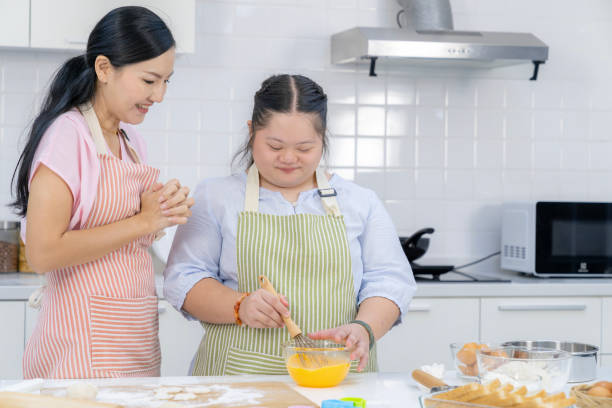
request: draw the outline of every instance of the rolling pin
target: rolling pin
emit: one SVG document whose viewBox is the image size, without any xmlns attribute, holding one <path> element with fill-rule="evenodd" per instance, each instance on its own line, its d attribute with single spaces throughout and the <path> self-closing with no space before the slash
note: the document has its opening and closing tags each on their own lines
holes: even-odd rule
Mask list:
<svg viewBox="0 0 612 408">
<path fill-rule="evenodd" d="M 11 392 L 0 392 L 0 408 L 38 408 L 42 407 L 47 408 L 123 408 L 123 406 L 119 405 L 80 399 L 75 399 L 46 395 Z"/>
<path fill-rule="evenodd" d="M 419 369 L 417 369 L 412 371 L 412 376 L 414 380 L 426 387 L 430 389 L 430 392 L 436 392 L 450 389 L 458 387 L 454 386 L 450 386 L 445 383 L 440 379 L 425 372 Z"/>
</svg>

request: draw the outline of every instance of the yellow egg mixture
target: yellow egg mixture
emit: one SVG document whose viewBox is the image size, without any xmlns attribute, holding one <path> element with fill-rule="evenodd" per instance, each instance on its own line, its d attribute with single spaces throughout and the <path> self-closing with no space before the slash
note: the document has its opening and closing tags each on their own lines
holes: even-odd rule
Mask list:
<svg viewBox="0 0 612 408">
<path fill-rule="evenodd" d="M 350 367 L 350 362 L 343 359 L 328 357 L 326 365 L 316 368 L 305 368 L 300 359 L 298 354 L 294 354 L 287 360 L 287 368 L 290 375 L 298 385 L 309 387 L 330 387 L 339 384 L 346 376 Z"/>
</svg>

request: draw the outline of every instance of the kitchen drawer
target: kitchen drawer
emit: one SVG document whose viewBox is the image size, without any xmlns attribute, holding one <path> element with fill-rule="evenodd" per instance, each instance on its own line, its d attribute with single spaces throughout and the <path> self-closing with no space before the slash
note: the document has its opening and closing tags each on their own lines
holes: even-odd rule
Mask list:
<svg viewBox="0 0 612 408">
<path fill-rule="evenodd" d="M 485 342 L 499 342 L 515 340 L 565 340 L 600 345 L 601 341 L 601 298 L 489 298 L 481 300 L 481 339 Z"/>
<path fill-rule="evenodd" d="M 603 368 L 612 368 L 612 354 L 609 354 L 605 355 L 600 355 L 600 366 Z"/>
<path fill-rule="evenodd" d="M 22 379 L 22 362 L 24 347 L 24 339 L 25 303 L 22 301 L 0 301 L 0 327 L 2 327 L 3 334 L 0 338 L 0 379 Z"/>
<path fill-rule="evenodd" d="M 610 321 L 612 318 L 612 298 L 603 298 L 602 317 L 602 346 L 601 351 L 604 353 L 608 353 L 612 354 L 612 321 Z"/>
<path fill-rule="evenodd" d="M 448 369 L 452 367 L 449 345 L 452 342 L 459 342 L 478 341 L 479 313 L 479 300 L 475 298 L 416 298 L 412 302 L 402 324 L 394 328 L 379 341 L 377 346 L 378 354 L 379 370 L 383 372 L 406 372 L 425 364 L 430 364 L 436 362 L 445 364 Z"/>
<path fill-rule="evenodd" d="M 162 358 L 161 371 L 161 376 L 183 376 L 188 374 L 191 361 L 199 345 L 205 330 L 198 321 L 189 321 L 166 301 L 161 300 L 158 307 L 159 313 L 159 334 Z"/>
</svg>

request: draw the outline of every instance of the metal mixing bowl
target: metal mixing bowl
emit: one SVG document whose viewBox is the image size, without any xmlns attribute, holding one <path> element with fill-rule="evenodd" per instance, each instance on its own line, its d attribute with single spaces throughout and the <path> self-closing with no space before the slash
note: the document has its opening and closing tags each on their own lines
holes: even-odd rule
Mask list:
<svg viewBox="0 0 612 408">
<path fill-rule="evenodd" d="M 555 349 L 569 352 L 572 356 L 572 361 L 570 375 L 568 382 L 586 382 L 596 379 L 597 360 L 599 347 L 588 344 L 572 342 L 549 341 L 510 341 L 502 343 L 501 346 L 511 346 L 524 347 L 527 349 L 540 349 L 544 348 L 551 349 Z"/>
</svg>

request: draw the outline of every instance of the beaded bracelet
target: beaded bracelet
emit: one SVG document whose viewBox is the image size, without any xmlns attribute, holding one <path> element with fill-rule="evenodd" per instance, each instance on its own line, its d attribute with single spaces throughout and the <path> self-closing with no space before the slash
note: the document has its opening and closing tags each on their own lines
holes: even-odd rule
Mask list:
<svg viewBox="0 0 612 408">
<path fill-rule="evenodd" d="M 246 297 L 250 295 L 250 292 L 243 292 L 241 296 L 236 302 L 234 306 L 234 313 L 235 321 L 238 326 L 242 326 L 242 322 L 239 316 L 239 311 L 241 304 L 241 303 Z"/>
<path fill-rule="evenodd" d="M 349 323 L 353 323 L 358 324 L 365 328 L 368 333 L 369 337 L 369 349 L 370 351 L 373 347 L 375 343 L 375 338 L 372 330 L 369 324 L 361 320 L 353 320 Z"/>
</svg>

